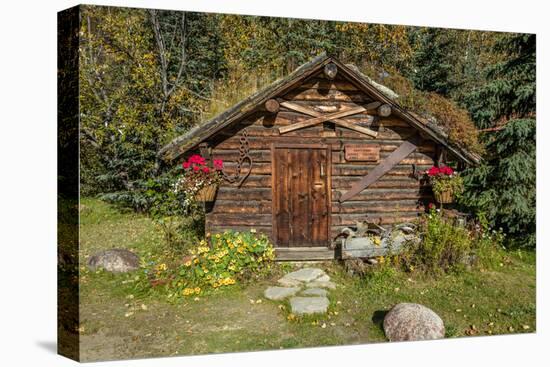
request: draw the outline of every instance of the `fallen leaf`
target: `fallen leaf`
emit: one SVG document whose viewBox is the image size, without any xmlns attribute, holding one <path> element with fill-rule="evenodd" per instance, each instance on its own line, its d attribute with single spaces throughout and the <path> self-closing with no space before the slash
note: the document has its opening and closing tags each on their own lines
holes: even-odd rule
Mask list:
<svg viewBox="0 0 550 367">
<path fill-rule="evenodd" d="M 141 306 L 142 310 L 146 311 L 148 308 L 145 304 L 142 304 Z"/>
<path fill-rule="evenodd" d="M 530 326 L 528 325 L 522 325 L 522 327 L 525 331 L 526 330 L 530 329 Z"/>
<path fill-rule="evenodd" d="M 326 323 L 324 323 L 321 325 L 321 329 L 322 327 L 323 329 L 326 328 Z"/>
</svg>

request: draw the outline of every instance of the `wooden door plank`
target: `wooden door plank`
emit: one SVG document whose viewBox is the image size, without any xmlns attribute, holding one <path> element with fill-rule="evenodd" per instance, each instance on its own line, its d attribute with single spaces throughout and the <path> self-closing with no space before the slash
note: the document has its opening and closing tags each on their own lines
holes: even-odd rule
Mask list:
<svg viewBox="0 0 550 367">
<path fill-rule="evenodd" d="M 348 200 L 363 190 L 376 181 L 411 153 L 418 148 L 416 139 L 411 139 L 404 142 L 393 152 L 369 173 L 353 185 L 350 190 L 344 193 L 339 200 L 341 202 Z"/>
<path fill-rule="evenodd" d="M 280 134 L 315 125 L 326 121 L 343 117 L 359 113 L 367 111 L 364 107 L 360 106 L 347 110 L 333 113 L 324 115 L 303 121 L 290 125 L 278 128 Z"/>
<path fill-rule="evenodd" d="M 290 216 L 287 197 L 286 194 L 288 187 L 288 149 L 284 148 L 274 149 L 275 171 L 275 184 L 273 190 L 274 216 L 276 241 L 277 246 L 284 247 L 289 247 L 289 234 Z"/>
</svg>

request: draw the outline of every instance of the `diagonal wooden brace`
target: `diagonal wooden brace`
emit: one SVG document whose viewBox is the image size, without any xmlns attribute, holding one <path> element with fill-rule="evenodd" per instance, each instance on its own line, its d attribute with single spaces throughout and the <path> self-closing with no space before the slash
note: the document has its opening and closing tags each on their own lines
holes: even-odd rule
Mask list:
<svg viewBox="0 0 550 367">
<path fill-rule="evenodd" d="M 375 182 L 386 173 L 391 170 L 394 166 L 400 162 L 416 149 L 419 140 L 417 136 L 413 136 L 412 138 L 402 144 L 370 172 L 359 181 L 354 184 L 351 188 L 340 197 L 339 201 L 342 202 L 348 200 Z"/>
<path fill-rule="evenodd" d="M 376 131 L 360 126 L 332 117 L 322 122 L 330 120 L 336 124 L 347 128 L 374 137 L 378 136 Z M 324 115 L 312 109 L 295 104 L 291 102 L 282 102 L 281 105 L 289 109 L 309 115 L 318 118 L 330 117 L 332 115 Z M 279 131 L 281 134 L 286 132 L 316 124 L 321 122 L 310 119 L 287 127 L 280 128 Z M 359 107 L 364 109 L 360 111 L 361 112 L 375 108 L 381 103 L 379 102 L 374 102 L 364 107 Z M 308 122 L 307 126 L 297 126 L 298 124 L 302 124 Z M 352 110 L 338 112 L 340 113 L 352 111 Z M 310 125 L 310 121 L 315 121 Z M 359 113 L 358 111 L 350 114 Z M 348 114 L 344 115 L 348 117 Z M 338 117 L 344 117 L 343 115 Z"/>
<path fill-rule="evenodd" d="M 279 133 L 281 134 L 303 128 L 315 125 L 326 121 L 335 119 L 355 114 L 366 111 L 364 107 L 359 106 L 345 111 L 342 111 L 324 115 L 303 121 L 287 126 L 279 128 Z"/>
</svg>

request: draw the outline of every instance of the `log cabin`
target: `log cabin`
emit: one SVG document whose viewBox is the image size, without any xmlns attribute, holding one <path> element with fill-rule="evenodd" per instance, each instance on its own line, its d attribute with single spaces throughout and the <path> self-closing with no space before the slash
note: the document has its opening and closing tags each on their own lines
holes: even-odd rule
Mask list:
<svg viewBox="0 0 550 367">
<path fill-rule="evenodd" d="M 288 75 L 254 94 L 207 122 L 193 128 L 161 149 L 158 157 L 165 162 L 181 162 L 188 154 L 199 151 L 204 158 L 224 160 L 224 181 L 220 185 L 214 201 L 207 206 L 205 229 L 211 234 L 228 230 L 255 230 L 269 236 L 274 245 L 279 259 L 294 260 L 328 259 L 337 256 L 333 243 L 340 230 L 363 220 L 374 221 L 381 225 L 412 221 L 425 211 L 428 203 L 433 201 L 431 190 L 418 173 L 449 159 L 462 166 L 476 164 L 480 157 L 452 143 L 438 126 L 399 106 L 394 92 L 374 82 L 355 67 L 330 56 L 320 55 Z"/>
</svg>

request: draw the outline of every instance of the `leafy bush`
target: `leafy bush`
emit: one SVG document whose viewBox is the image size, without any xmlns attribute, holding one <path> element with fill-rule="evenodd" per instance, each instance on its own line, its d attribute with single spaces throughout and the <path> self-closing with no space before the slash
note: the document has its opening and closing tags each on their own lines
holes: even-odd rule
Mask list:
<svg viewBox="0 0 550 367">
<path fill-rule="evenodd" d="M 422 219 L 420 228 L 422 239 L 416 244 L 411 244 L 406 252 L 400 256 L 400 261 L 408 271 L 416 269 L 420 271 L 436 275 L 442 273 L 461 269 L 467 266 L 477 265 L 488 267 L 500 262 L 501 256 L 500 251 L 504 238 L 502 231 L 491 230 L 483 220 L 474 221 L 468 226 L 459 225 L 453 220 L 445 217 L 434 209 Z"/>
<path fill-rule="evenodd" d="M 228 231 L 221 234 L 217 234 L 211 237 L 211 246 L 204 240 L 200 241 L 199 245 L 191 251 L 191 255 L 184 257 L 182 261 L 171 269 L 165 264 L 158 265 L 150 273 L 157 277 L 152 282 L 166 282 L 170 298 L 175 297 L 198 295 L 218 288 L 232 285 L 245 280 L 264 275 L 270 268 L 270 264 L 274 257 L 273 247 L 266 236 L 262 234 L 258 236 L 253 232 L 240 232 Z"/>
<path fill-rule="evenodd" d="M 470 254 L 471 246 L 470 234 L 466 228 L 455 225 L 444 218 L 436 210 L 431 210 L 421 223 L 421 228 L 422 238 L 418 244 L 410 246 L 406 257 L 407 267 L 410 269 L 419 269 L 431 273 L 446 272 L 462 261 Z"/>
</svg>

